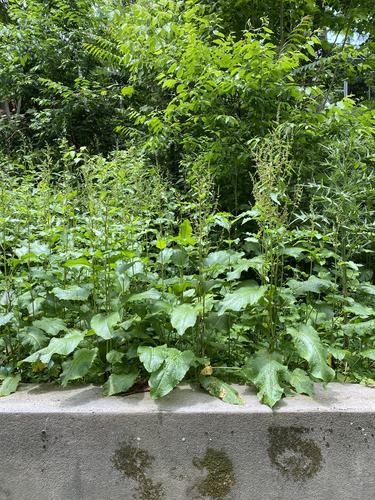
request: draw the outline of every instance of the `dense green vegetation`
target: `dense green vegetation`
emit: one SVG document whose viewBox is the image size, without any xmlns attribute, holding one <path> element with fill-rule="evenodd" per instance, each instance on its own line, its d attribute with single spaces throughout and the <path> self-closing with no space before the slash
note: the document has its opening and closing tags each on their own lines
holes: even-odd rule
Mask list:
<svg viewBox="0 0 375 500">
<path fill-rule="evenodd" d="M 133 1 L 11 0 L 0 3 L 0 167 L 0 396 L 14 392 L 20 382 L 58 381 L 63 385 L 82 381 L 103 385 L 105 395 L 145 389 L 148 383 L 153 398 L 166 395 L 183 379 L 199 384 L 211 394 L 236 405 L 242 402 L 230 382 L 255 384 L 260 400 L 272 407 L 285 393 L 313 394 L 313 381 L 353 381 L 375 385 L 375 258 L 374 29 L 371 1 L 300 0 L 211 2 L 192 0 Z"/>
</svg>

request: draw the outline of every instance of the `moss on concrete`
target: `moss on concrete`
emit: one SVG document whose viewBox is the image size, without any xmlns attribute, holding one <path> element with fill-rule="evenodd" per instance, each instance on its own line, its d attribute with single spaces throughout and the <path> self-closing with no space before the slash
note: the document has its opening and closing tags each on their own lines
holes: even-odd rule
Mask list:
<svg viewBox="0 0 375 500">
<path fill-rule="evenodd" d="M 215 499 L 220 499 L 225 497 L 230 491 L 235 482 L 235 476 L 232 463 L 230 459 L 224 451 L 208 448 L 203 459 L 193 459 L 193 465 L 202 470 L 206 469 L 208 473 L 206 478 L 197 483 L 197 489 L 201 495 Z"/>
<path fill-rule="evenodd" d="M 147 475 L 147 469 L 149 469 L 154 459 L 147 450 L 145 450 L 123 443 L 120 448 L 116 450 L 112 459 L 115 468 L 121 472 L 126 476 L 136 481 L 137 483 L 137 494 L 136 498 L 140 500 L 161 500 L 165 498 L 164 490 L 161 483 L 155 483 Z"/>
<path fill-rule="evenodd" d="M 268 432 L 270 445 L 267 451 L 271 462 L 279 471 L 289 479 L 296 481 L 304 481 L 314 476 L 321 470 L 323 461 L 321 449 L 314 441 L 303 436 L 310 430 L 300 427 L 269 427 Z"/>
</svg>

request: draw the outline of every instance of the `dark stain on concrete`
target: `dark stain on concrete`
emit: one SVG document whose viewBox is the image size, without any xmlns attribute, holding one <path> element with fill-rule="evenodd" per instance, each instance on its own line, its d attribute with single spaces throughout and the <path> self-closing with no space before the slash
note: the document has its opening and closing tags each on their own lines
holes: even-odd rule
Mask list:
<svg viewBox="0 0 375 500">
<path fill-rule="evenodd" d="M 9 490 L 4 488 L 0 486 L 0 500 L 12 500 L 13 497 L 10 491 Z"/>
<path fill-rule="evenodd" d="M 289 479 L 296 481 L 304 481 L 315 476 L 321 470 L 323 459 L 321 449 L 312 439 L 308 439 L 305 435 L 310 431 L 302 427 L 271 427 L 268 429 L 269 441 L 268 455 L 273 466 Z"/>
<path fill-rule="evenodd" d="M 48 441 L 47 431 L 43 429 L 41 432 L 41 438 L 43 445 L 43 450 L 45 450 L 47 449 L 47 445 Z"/>
<path fill-rule="evenodd" d="M 166 497 L 161 483 L 155 483 L 147 475 L 147 471 L 151 466 L 154 459 L 147 450 L 145 450 L 123 443 L 120 448 L 116 450 L 112 458 L 113 463 L 115 468 L 126 476 L 137 482 L 137 500 L 162 500 Z"/>
<path fill-rule="evenodd" d="M 235 482 L 235 474 L 233 469 L 233 465 L 230 459 L 224 451 L 208 448 L 203 459 L 193 458 L 193 465 L 201 470 L 207 469 L 207 475 L 205 479 L 199 481 L 195 486 L 199 493 L 205 497 L 216 499 L 221 499 L 228 495 Z"/>
</svg>

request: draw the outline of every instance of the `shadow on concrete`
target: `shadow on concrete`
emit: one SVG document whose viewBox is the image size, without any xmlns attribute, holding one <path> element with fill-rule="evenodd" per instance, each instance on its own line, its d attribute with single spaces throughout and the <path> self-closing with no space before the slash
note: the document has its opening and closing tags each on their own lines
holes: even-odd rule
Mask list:
<svg viewBox="0 0 375 500">
<path fill-rule="evenodd" d="M 43 385 L 38 385 L 30 389 L 30 388 L 25 387 L 25 391 L 26 389 L 29 394 L 36 394 L 34 395 L 43 394 L 47 394 L 53 392 L 68 392 L 72 390 L 72 387 L 70 387 L 62 388 L 61 386 L 52 384 L 41 384 Z"/>
</svg>

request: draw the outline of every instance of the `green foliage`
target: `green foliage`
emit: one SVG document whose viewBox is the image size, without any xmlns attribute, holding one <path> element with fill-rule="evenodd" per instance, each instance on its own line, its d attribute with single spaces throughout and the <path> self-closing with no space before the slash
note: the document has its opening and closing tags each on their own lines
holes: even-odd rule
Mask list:
<svg viewBox="0 0 375 500">
<path fill-rule="evenodd" d="M 85 382 L 102 385 L 105 395 L 149 389 L 152 397 L 162 397 L 183 381 L 199 383 L 204 390 L 230 404 L 243 403 L 232 382 L 254 384 L 261 401 L 272 407 L 287 393 L 313 394 L 314 382 L 337 380 L 375 384 L 374 327 L 375 202 L 373 101 L 352 96 L 342 99 L 342 80 L 365 79 L 370 86 L 375 61 L 370 54 L 373 32 L 367 3 L 298 1 L 267 2 L 216 2 L 170 0 L 125 2 L 44 2 L 32 0 L 25 5 L 12 0 L 0 14 L 0 103 L 0 381 L 0 396 L 16 391 L 19 382 L 59 382 L 63 385 Z M 349 45 L 346 39 L 357 29 L 366 29 L 370 38 L 359 48 Z M 324 36 L 324 29 L 348 32 L 340 47 Z"/>
<path fill-rule="evenodd" d="M 116 142 L 111 133 L 116 123 L 111 117 L 113 108 L 118 101 L 113 92 L 117 82 L 96 63 L 83 46 L 95 36 L 105 33 L 105 12 L 109 15 L 107 2 L 91 2 L 87 0 L 47 2 L 40 0 L 29 0 L 23 3 L 16 0 L 8 0 L 6 9 L 7 17 L 2 19 L 0 14 L 0 101 L 5 112 L 0 121 L 0 136 L 5 150 L 13 155 L 24 143 L 31 143 L 33 148 L 43 147 L 46 143 L 55 148 L 55 142 L 65 139 L 77 147 L 86 145 L 96 150 L 109 150 Z"/>
<path fill-rule="evenodd" d="M 332 381 L 335 375 L 334 371 L 329 367 L 327 365 L 327 355 L 320 341 L 320 339 L 315 329 L 309 325 L 300 325 L 295 328 L 291 328 L 287 331 L 291 336 L 294 342 L 299 355 L 308 362 L 312 376 L 316 378 L 327 382 Z"/>
<path fill-rule="evenodd" d="M 168 348 L 166 345 L 155 348 L 149 347 L 142 347 L 138 348 L 139 359 L 150 374 L 149 383 L 151 388 L 150 395 L 155 398 L 164 396 L 170 392 L 185 376 L 192 364 L 195 357 L 193 352 L 186 350 L 182 352 L 174 348 Z"/>
<path fill-rule="evenodd" d="M 73 360 L 63 363 L 63 371 L 61 375 L 62 385 L 65 386 L 67 385 L 69 381 L 83 378 L 89 370 L 96 357 L 98 352 L 98 348 L 90 349 L 85 348 L 74 351 Z"/>
<path fill-rule="evenodd" d="M 103 391 L 104 395 L 109 396 L 114 395 L 128 391 L 132 387 L 136 381 L 138 377 L 138 371 L 131 371 L 133 372 L 118 374 L 112 373 L 106 382 L 103 386 Z"/>
<path fill-rule="evenodd" d="M 247 366 L 248 372 L 248 377 L 256 386 L 258 390 L 258 396 L 260 400 L 269 406 L 272 407 L 279 401 L 284 393 L 284 389 L 282 386 L 282 378 L 285 377 L 288 372 L 288 367 L 282 364 L 282 357 L 276 353 L 260 352 L 250 359 Z"/>
<path fill-rule="evenodd" d="M 214 376 L 201 376 L 199 379 L 201 386 L 210 394 L 228 403 L 238 405 L 242 405 L 243 403 L 237 391 L 233 387 Z"/>
<path fill-rule="evenodd" d="M 0 389 L 0 397 L 7 396 L 16 391 L 19 383 L 21 379 L 21 375 L 17 373 L 17 375 L 5 377 L 3 381 L 2 382 Z"/>
<path fill-rule="evenodd" d="M 198 316 L 198 312 L 189 304 L 181 304 L 173 309 L 171 316 L 171 322 L 172 326 L 176 329 L 179 335 L 183 335 L 188 328 L 195 326 Z"/>
</svg>

